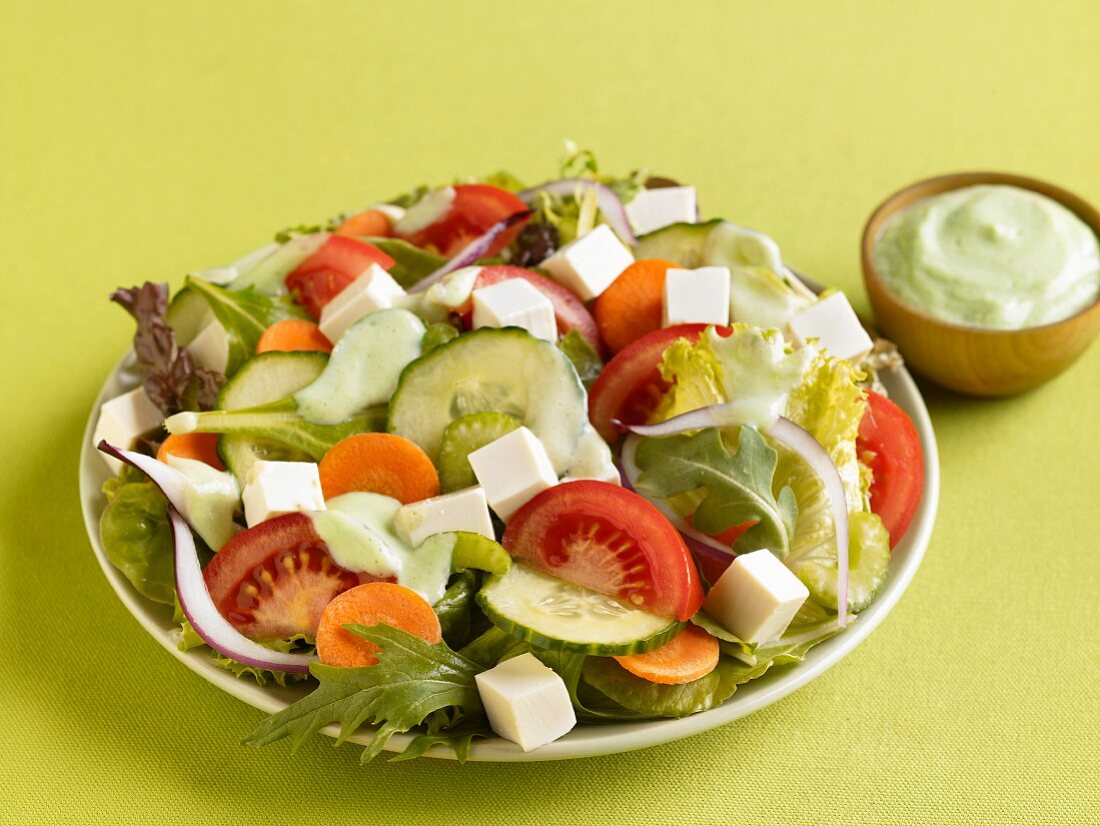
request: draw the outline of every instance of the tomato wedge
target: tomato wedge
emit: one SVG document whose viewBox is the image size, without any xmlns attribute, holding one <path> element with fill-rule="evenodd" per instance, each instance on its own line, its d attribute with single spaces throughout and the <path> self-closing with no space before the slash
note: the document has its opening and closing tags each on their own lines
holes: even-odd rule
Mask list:
<svg viewBox="0 0 1100 826">
<path fill-rule="evenodd" d="M 902 539 L 920 503 L 924 480 L 924 466 L 919 434 L 910 418 L 899 406 L 880 394 L 868 391 L 869 406 L 861 422 L 857 442 L 857 452 L 862 462 L 871 468 L 873 477 L 870 493 L 872 511 L 880 516 L 890 536 L 891 550 Z"/>
<path fill-rule="evenodd" d="M 503 538 L 503 546 L 512 555 L 553 576 L 621 600 L 658 615 L 687 620 L 698 611 L 704 597 L 696 566 L 680 535 L 659 510 L 637 494 L 610 483 L 586 480 L 556 485 L 533 498 L 511 517 Z"/>
<path fill-rule="evenodd" d="M 589 415 L 591 422 L 606 441 L 613 444 L 621 435 L 611 420 L 618 420 L 628 424 L 645 424 L 671 385 L 660 376 L 659 367 L 665 350 L 678 339 L 686 338 L 695 343 L 708 326 L 704 324 L 684 324 L 657 330 L 634 341 L 621 350 L 605 367 L 591 388 L 589 398 Z"/>
<path fill-rule="evenodd" d="M 450 209 L 443 217 L 423 229 L 400 237 L 419 247 L 432 249 L 445 257 L 453 257 L 469 243 L 482 235 L 498 222 L 514 214 L 528 210 L 528 206 L 514 194 L 495 186 L 484 184 L 462 184 L 454 186 L 455 197 Z M 483 257 L 494 256 L 511 244 L 522 228 L 525 221 L 521 221 L 496 237 Z"/>
<path fill-rule="evenodd" d="M 204 578 L 209 592 L 220 613 L 242 634 L 254 640 L 286 639 L 299 634 L 314 639 L 323 610 L 336 595 L 357 585 L 378 579 L 368 575 L 349 572 L 334 563 L 323 540 L 316 533 L 309 517 L 301 513 L 292 513 L 267 520 L 239 533 L 222 548 L 204 570 Z"/>
<path fill-rule="evenodd" d="M 287 288 L 314 319 L 318 320 L 325 305 L 374 263 L 385 269 L 392 267 L 396 261 L 373 245 L 355 238 L 333 235 L 318 250 L 303 261 L 286 279 Z"/>
<path fill-rule="evenodd" d="M 559 335 L 562 336 L 575 329 L 597 353 L 602 353 L 603 349 L 596 322 L 582 301 L 566 287 L 547 277 L 525 268 L 507 265 L 484 266 L 474 283 L 473 290 L 515 278 L 526 280 L 546 296 L 553 305 Z M 472 310 L 472 300 L 456 309 L 468 324 Z"/>
</svg>

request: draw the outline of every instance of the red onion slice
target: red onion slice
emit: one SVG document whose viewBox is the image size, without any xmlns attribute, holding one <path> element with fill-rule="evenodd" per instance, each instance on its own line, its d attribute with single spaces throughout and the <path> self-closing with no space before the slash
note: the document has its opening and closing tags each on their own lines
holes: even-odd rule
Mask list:
<svg viewBox="0 0 1100 826">
<path fill-rule="evenodd" d="M 187 514 L 187 501 L 186 496 L 187 482 L 184 476 L 176 470 L 152 457 L 132 451 L 119 448 L 103 440 L 97 446 L 99 450 L 143 472 L 161 491 L 175 510 L 182 514 Z"/>
<path fill-rule="evenodd" d="M 754 423 L 749 411 L 758 409 L 759 405 L 751 405 L 737 400 L 709 406 L 684 413 L 655 425 L 629 425 L 613 418 L 612 423 L 619 428 L 642 437 L 666 437 L 693 430 L 698 430 L 715 427 L 728 427 Z"/>
<path fill-rule="evenodd" d="M 529 210 L 512 214 L 493 225 L 482 235 L 472 241 L 450 260 L 409 288 L 408 293 L 418 293 L 424 291 L 451 272 L 473 264 L 485 255 L 495 238 L 508 229 L 525 220 L 534 214 Z"/>
<path fill-rule="evenodd" d="M 595 187 L 597 193 L 597 201 L 599 209 L 607 223 L 626 245 L 633 246 L 638 242 L 633 232 L 623 203 L 611 188 L 599 182 L 580 178 L 571 178 L 554 181 L 517 193 L 518 197 L 526 203 L 530 204 L 534 202 L 538 193 L 543 192 L 565 196 L 574 195 L 579 188 Z"/>
<path fill-rule="evenodd" d="M 847 502 L 843 483 L 835 464 L 823 446 L 808 432 L 787 418 L 779 417 L 774 423 L 762 429 L 763 434 L 771 437 L 799 455 L 821 479 L 833 516 L 837 548 L 838 586 L 838 622 L 842 628 L 847 622 L 848 585 L 849 575 L 849 534 Z M 688 412 L 660 424 L 651 426 L 625 426 L 634 436 L 653 437 L 669 436 L 691 430 L 746 424 L 745 420 L 736 418 L 737 402 L 730 402 Z M 626 478 L 633 484 L 639 474 L 634 458 L 638 439 L 631 436 L 624 445 L 622 459 Z M 695 534 L 692 538 L 705 544 L 715 542 L 709 537 L 674 521 L 678 529 L 687 537 L 690 530 Z M 663 510 L 663 501 L 653 503 Z"/>
<path fill-rule="evenodd" d="M 187 524 L 174 507 L 169 507 L 168 513 L 172 529 L 174 547 L 176 592 L 182 609 L 188 621 L 202 640 L 213 649 L 239 663 L 264 670 L 308 674 L 310 664 L 317 658 L 307 655 L 283 653 L 271 650 L 242 635 L 221 615 L 210 596 L 204 580 L 194 540 Z"/>
<path fill-rule="evenodd" d="M 822 481 L 834 518 L 834 528 L 837 546 L 838 579 L 837 583 L 838 613 L 837 619 L 841 628 L 846 627 L 848 616 L 849 542 L 848 509 L 844 485 L 835 464 L 823 446 L 807 431 L 788 419 L 781 417 L 764 432 L 795 452 L 810 466 Z"/>
<path fill-rule="evenodd" d="M 181 514 L 190 523 L 195 523 L 189 502 L 188 491 L 190 483 L 182 473 L 166 464 L 152 457 L 112 445 L 103 440 L 97 446 L 99 450 L 135 468 L 145 474 L 160 490 L 175 510 Z M 197 525 L 196 530 L 207 544 L 216 552 L 229 537 L 212 535 L 210 531 L 204 532 L 202 525 Z M 231 530 L 235 531 L 237 527 L 230 525 Z"/>
</svg>

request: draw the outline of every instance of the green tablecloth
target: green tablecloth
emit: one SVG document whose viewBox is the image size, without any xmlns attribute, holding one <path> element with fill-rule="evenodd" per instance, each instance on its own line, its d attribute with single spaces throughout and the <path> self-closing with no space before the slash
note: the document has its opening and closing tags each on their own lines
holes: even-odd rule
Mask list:
<svg viewBox="0 0 1100 826">
<path fill-rule="evenodd" d="M 130 340 L 131 324 L 105 297 L 114 286 L 149 278 L 179 281 L 187 269 L 223 263 L 264 242 L 274 229 L 361 205 L 417 184 L 506 168 L 531 181 L 553 174 L 564 136 L 594 149 L 608 169 L 647 167 L 697 184 L 704 210 L 772 233 L 793 263 L 866 306 L 856 255 L 862 223 L 881 197 L 912 180 L 947 171 L 991 167 L 1043 177 L 1100 202 L 1100 8 L 1093 3 L 472 3 L 37 3 L 5 3 L 0 11 L 0 243 L 4 401 L 0 621 L 5 641 L 0 719 L 0 822 L 217 823 L 221 822 L 436 823 L 1095 823 L 1100 818 L 1099 601 L 1100 571 L 1100 345 L 1054 383 L 1010 401 L 970 401 L 925 388 L 943 452 L 943 495 L 932 547 L 910 591 L 879 630 L 840 665 L 793 696 L 740 722 L 678 743 L 624 755 L 555 764 L 462 766 L 438 761 L 358 766 L 358 750 L 317 737 L 293 757 L 282 744 L 259 751 L 237 746 L 262 715 L 204 682 L 156 646 L 110 592 L 84 536 L 75 487 L 80 434 L 98 385 Z"/>
</svg>

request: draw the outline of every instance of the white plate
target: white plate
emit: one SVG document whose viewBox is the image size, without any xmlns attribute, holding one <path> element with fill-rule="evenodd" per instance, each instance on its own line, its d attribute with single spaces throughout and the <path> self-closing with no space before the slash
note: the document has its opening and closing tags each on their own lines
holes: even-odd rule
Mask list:
<svg viewBox="0 0 1100 826">
<path fill-rule="evenodd" d="M 893 552 L 887 582 L 879 596 L 851 628 L 812 649 L 803 663 L 775 670 L 739 688 L 733 696 L 717 708 L 680 719 L 579 726 L 560 740 L 528 753 L 499 738 L 473 741 L 469 760 L 504 762 L 556 760 L 608 754 L 641 748 L 676 740 L 729 723 L 779 700 L 825 672 L 857 646 L 878 626 L 902 596 L 919 566 L 930 539 L 939 497 L 939 467 L 936 443 L 927 409 L 911 376 L 903 368 L 880 376 L 892 399 L 910 415 L 920 435 L 925 463 L 923 499 L 905 538 Z M 80 492 L 87 533 L 107 580 L 130 612 L 166 650 L 201 677 L 256 708 L 269 713 L 279 711 L 308 691 L 307 685 L 262 688 L 216 666 L 205 648 L 181 653 L 175 644 L 178 627 L 171 622 L 171 610 L 140 597 L 123 574 L 108 561 L 99 539 L 98 524 L 104 501 L 100 489 L 109 472 L 91 442 L 96 417 L 101 403 L 136 386 L 136 378 L 127 368 L 129 359 L 124 359 L 104 384 L 86 426 L 80 464 Z M 413 737 L 399 734 L 391 738 L 386 749 L 401 752 Z M 426 753 L 431 757 L 454 758 L 449 748 L 436 746 Z M 352 742 L 366 743 L 370 731 L 350 737 Z M 336 737 L 337 728 L 331 725 L 322 731 Z"/>
</svg>

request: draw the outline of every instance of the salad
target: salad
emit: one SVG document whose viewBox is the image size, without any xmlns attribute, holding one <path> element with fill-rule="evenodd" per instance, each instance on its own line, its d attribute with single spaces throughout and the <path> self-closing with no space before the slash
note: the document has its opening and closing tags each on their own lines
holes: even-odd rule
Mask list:
<svg viewBox="0 0 1100 826">
<path fill-rule="evenodd" d="M 175 612 L 180 649 L 205 648 L 218 665 L 258 684 L 308 681 L 311 692 L 265 721 L 244 743 L 300 742 L 328 724 L 340 724 L 342 740 L 366 724 L 376 728 L 363 759 L 379 755 L 394 732 L 414 732 L 405 760 L 441 743 L 464 759 L 474 738 L 498 735 L 529 751 L 582 724 L 687 716 L 722 704 L 745 682 L 800 661 L 813 646 L 844 630 L 874 599 L 921 497 L 923 466 L 918 434 L 906 414 L 887 398 L 875 374 L 899 362 L 889 343 L 869 338 L 841 292 L 814 293 L 785 265 L 772 238 L 719 219 L 701 220 L 694 188 L 639 171 L 620 178 L 602 173 L 590 153 L 572 152 L 552 182 L 526 189 L 508 173 L 416 191 L 321 224 L 295 227 L 233 265 L 192 273 L 173 297 L 164 283 L 117 290 L 111 297 L 134 317 L 137 388 L 102 405 L 94 439 L 110 469 L 99 530 L 104 552 L 143 596 Z"/>
</svg>

